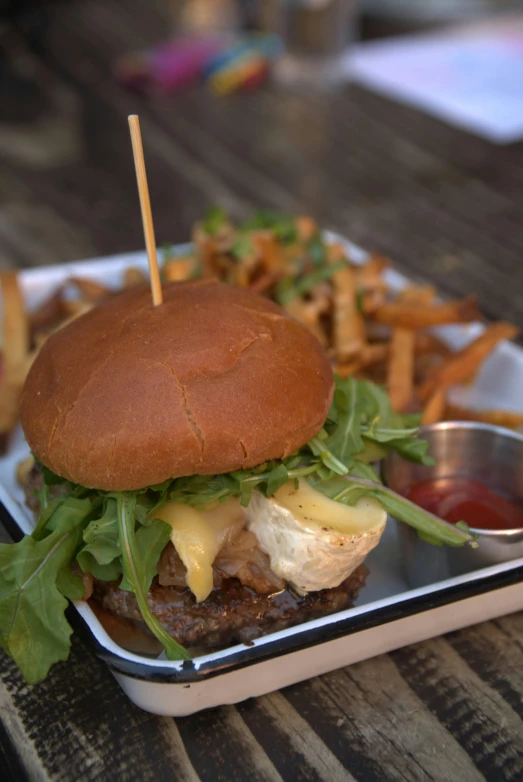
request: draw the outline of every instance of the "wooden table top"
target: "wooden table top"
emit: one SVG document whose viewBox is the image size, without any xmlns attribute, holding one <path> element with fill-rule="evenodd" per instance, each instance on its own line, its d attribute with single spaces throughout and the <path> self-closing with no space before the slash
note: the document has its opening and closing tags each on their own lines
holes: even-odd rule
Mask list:
<svg viewBox="0 0 523 782">
<path fill-rule="evenodd" d="M 55 6 L 55 19 L 42 46 L 30 46 L 23 33 L 4 36 L 0 104 L 0 268 L 49 264 L 140 248 L 143 243 L 126 117 L 136 111 L 141 117 L 158 243 L 185 241 L 194 220 L 211 204 L 220 203 L 237 218 L 260 206 L 311 214 L 365 246 L 392 255 L 398 268 L 417 278 L 434 281 L 444 293 L 460 295 L 476 290 L 485 314 L 523 324 L 523 144 L 496 146 L 352 86 L 328 96 L 293 93 L 272 88 L 219 100 L 200 87 L 175 97 L 141 98 L 122 91 L 111 78 L 110 65 L 118 54 L 156 42 L 167 34 L 169 19 L 147 0 L 80 0 Z M 0 713 L 0 777 L 5 780 L 202 780 L 212 782 L 235 780 L 519 780 L 523 778 L 523 614 L 514 614 L 387 654 L 259 698 L 180 719 L 159 718 L 134 708 L 84 640 L 75 637 L 70 661 L 56 666 L 45 683 L 29 688 L 6 656 L 1 656 Z"/>
</svg>

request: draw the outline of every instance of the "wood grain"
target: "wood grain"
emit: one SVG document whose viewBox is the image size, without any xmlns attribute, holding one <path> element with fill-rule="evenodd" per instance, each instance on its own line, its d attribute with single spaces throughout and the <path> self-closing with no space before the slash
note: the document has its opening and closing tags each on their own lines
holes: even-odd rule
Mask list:
<svg viewBox="0 0 523 782">
<path fill-rule="evenodd" d="M 143 244 L 126 116 L 139 112 L 147 151 L 147 170 L 158 243 L 186 241 L 192 224 L 211 204 L 220 203 L 237 218 L 260 206 L 313 214 L 322 222 L 367 247 L 392 255 L 398 268 L 418 280 L 434 282 L 446 294 L 462 296 L 475 290 L 488 317 L 523 323 L 523 144 L 496 146 L 351 85 L 334 95 L 296 93 L 273 86 L 248 94 L 216 99 L 203 86 L 172 96 L 139 96 L 124 92 L 114 82 L 110 68 L 118 55 L 164 39 L 170 25 L 169 5 L 138 0 L 75 0 L 52 5 L 53 23 L 38 51 L 20 32 L 9 31 L 2 39 L 9 76 L 0 83 L 0 269 L 20 268 L 137 249 Z M 4 780 L 94 781 L 175 780 L 182 782 L 234 780 L 325 780 L 475 782 L 479 780 L 519 780 L 523 778 L 523 614 L 516 614 L 370 660 L 257 699 L 177 720 L 151 716 L 131 704 L 80 633 L 75 635 L 70 661 L 55 667 L 46 683 L 27 688 L 11 661 L 0 655 L 0 777 Z"/>
</svg>

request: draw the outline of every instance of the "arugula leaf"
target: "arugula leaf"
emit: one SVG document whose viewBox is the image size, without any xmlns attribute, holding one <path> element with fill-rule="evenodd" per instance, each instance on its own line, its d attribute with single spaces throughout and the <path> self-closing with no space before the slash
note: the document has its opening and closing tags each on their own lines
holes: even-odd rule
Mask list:
<svg viewBox="0 0 523 782">
<path fill-rule="evenodd" d="M 244 232 L 239 232 L 234 242 L 230 252 L 233 258 L 239 260 L 243 260 L 253 255 L 255 251 L 255 249 L 252 241 L 248 234 Z"/>
<path fill-rule="evenodd" d="M 315 267 L 323 267 L 327 262 L 327 245 L 323 239 L 321 232 L 317 232 L 308 240 L 306 247 L 307 252 L 312 262 Z"/>
<path fill-rule="evenodd" d="M 207 212 L 203 222 L 203 228 L 206 234 L 210 236 L 216 235 L 225 224 L 227 220 L 227 216 L 224 210 L 218 206 L 212 206 Z"/>
<path fill-rule="evenodd" d="M 282 306 L 298 296 L 304 296 L 314 288 L 318 282 L 328 280 L 338 271 L 347 266 L 346 261 L 341 261 L 328 266 L 317 268 L 308 274 L 301 277 L 292 284 L 290 279 L 281 282 L 277 287 L 276 295 L 279 302 Z"/>
<path fill-rule="evenodd" d="M 267 480 L 267 492 L 268 496 L 272 496 L 289 480 L 289 476 L 287 468 L 284 464 L 280 464 L 280 465 L 272 469 Z"/>
<path fill-rule="evenodd" d="M 361 431 L 363 436 L 378 443 L 387 443 L 408 438 L 412 438 L 417 432 L 417 427 L 408 429 L 390 428 L 384 428 L 376 426 L 366 427 L 362 427 Z"/>
<path fill-rule="evenodd" d="M 271 210 L 258 210 L 246 221 L 242 225 L 240 230 L 272 230 L 276 237 L 280 240 L 282 244 L 288 245 L 293 244 L 298 240 L 298 234 L 294 218 Z"/>
<path fill-rule="evenodd" d="M 0 545 L 0 642 L 6 653 L 12 657 L 29 683 L 36 683 L 46 676 L 52 664 L 68 657 L 72 630 L 65 617 L 67 600 L 58 588 L 58 584 L 69 594 L 77 594 L 78 583 L 65 574 L 81 541 L 82 529 L 92 511 L 92 505 L 86 500 L 82 514 L 74 497 L 62 502 L 48 521 L 49 534 L 41 539 L 26 535 L 19 543 Z"/>
<path fill-rule="evenodd" d="M 172 638 L 162 626 L 152 612 L 148 603 L 149 575 L 144 558 L 145 552 L 140 551 L 135 532 L 135 518 L 136 494 L 121 492 L 116 495 L 120 546 L 122 551 L 122 557 L 125 577 L 135 594 L 142 617 L 151 631 L 163 644 L 168 658 L 172 660 L 188 660 L 192 658 L 186 649 Z"/>
<path fill-rule="evenodd" d="M 166 243 L 161 247 L 160 251 L 161 255 L 162 263 L 164 263 L 170 260 L 175 257 L 176 253 L 174 245 L 170 244 L 171 243 Z"/>
<path fill-rule="evenodd" d="M 326 445 L 333 454 L 344 464 L 357 454 L 364 450 L 364 444 L 361 434 L 361 415 L 357 382 L 354 378 L 350 377 L 345 381 L 338 381 L 333 404 L 337 407 L 337 426 L 333 433 L 326 439 Z"/>
<path fill-rule="evenodd" d="M 119 542 L 117 510 L 116 498 L 107 498 L 104 514 L 100 518 L 92 520 L 83 533 L 83 539 L 87 545 L 82 548 L 77 557 L 80 566 L 84 571 L 88 569 L 81 563 L 89 561 L 87 555 L 93 557 L 99 565 L 107 565 L 120 557 L 121 553 Z"/>
<path fill-rule="evenodd" d="M 136 532 L 136 542 L 142 558 L 142 565 L 144 573 L 144 583 L 148 592 L 153 579 L 158 574 L 158 563 L 162 552 L 170 539 L 171 527 L 166 523 L 160 519 L 153 519 L 149 525 L 140 527 Z M 125 590 L 132 591 L 133 587 L 125 573 L 120 584 L 120 588 Z"/>
<path fill-rule="evenodd" d="M 358 478 L 351 475 L 344 479 L 338 478 L 328 481 L 319 481 L 314 484 L 315 488 L 331 498 L 348 505 L 353 505 L 361 496 L 371 496 L 376 498 L 387 512 L 396 519 L 416 529 L 421 537 L 437 545 L 461 546 L 467 543 L 473 547 L 478 546 L 464 521 L 457 525 L 451 524 L 426 511 L 405 498 L 397 494 L 377 481 L 364 478 Z"/>
<path fill-rule="evenodd" d="M 308 446 L 311 450 L 313 454 L 319 457 L 323 465 L 329 470 L 340 475 L 345 475 L 348 471 L 347 466 L 336 457 L 328 447 L 323 439 L 318 436 L 316 436 L 309 441 Z"/>
<path fill-rule="evenodd" d="M 392 440 L 388 442 L 386 446 L 388 450 L 393 450 L 399 453 L 405 459 L 412 462 L 428 466 L 432 466 L 436 463 L 433 457 L 426 455 L 429 446 L 428 442 L 422 439 L 414 438 L 407 438 L 409 439 Z"/>
</svg>

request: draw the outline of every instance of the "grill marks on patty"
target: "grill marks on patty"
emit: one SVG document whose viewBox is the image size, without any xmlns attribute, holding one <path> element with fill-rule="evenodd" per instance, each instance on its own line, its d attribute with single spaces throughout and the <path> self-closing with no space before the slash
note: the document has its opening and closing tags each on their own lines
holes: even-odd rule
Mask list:
<svg viewBox="0 0 523 782">
<path fill-rule="evenodd" d="M 351 606 L 365 583 L 368 570 L 363 564 L 338 587 L 308 594 L 302 598 L 288 588 L 272 594 L 260 594 L 249 587 L 242 585 L 237 578 L 224 579 L 205 601 L 198 603 L 187 587 L 161 586 L 156 578 L 149 591 L 149 604 L 154 615 L 171 636 L 188 648 L 217 648 L 250 641 L 263 635 L 281 630 L 316 618 L 343 610 Z M 113 615 L 130 621 L 138 628 L 148 634 L 146 626 L 142 619 L 134 594 L 120 589 L 116 583 L 95 581 L 93 598 L 105 609 Z"/>
</svg>

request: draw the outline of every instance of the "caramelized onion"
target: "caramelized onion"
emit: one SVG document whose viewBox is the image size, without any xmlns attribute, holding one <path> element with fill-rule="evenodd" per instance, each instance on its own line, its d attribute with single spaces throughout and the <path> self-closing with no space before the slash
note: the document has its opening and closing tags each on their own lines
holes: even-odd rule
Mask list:
<svg viewBox="0 0 523 782">
<path fill-rule="evenodd" d="M 282 590 L 285 586 L 285 582 L 271 571 L 269 558 L 259 547 L 257 539 L 254 534 L 235 525 L 231 525 L 223 536 L 222 546 L 214 562 L 214 580 L 215 586 L 219 586 L 223 578 L 236 578 L 245 586 L 252 587 L 258 594 L 267 594 Z M 160 585 L 186 587 L 186 569 L 171 542 L 169 542 L 162 553 L 158 566 L 158 578 Z"/>
</svg>

